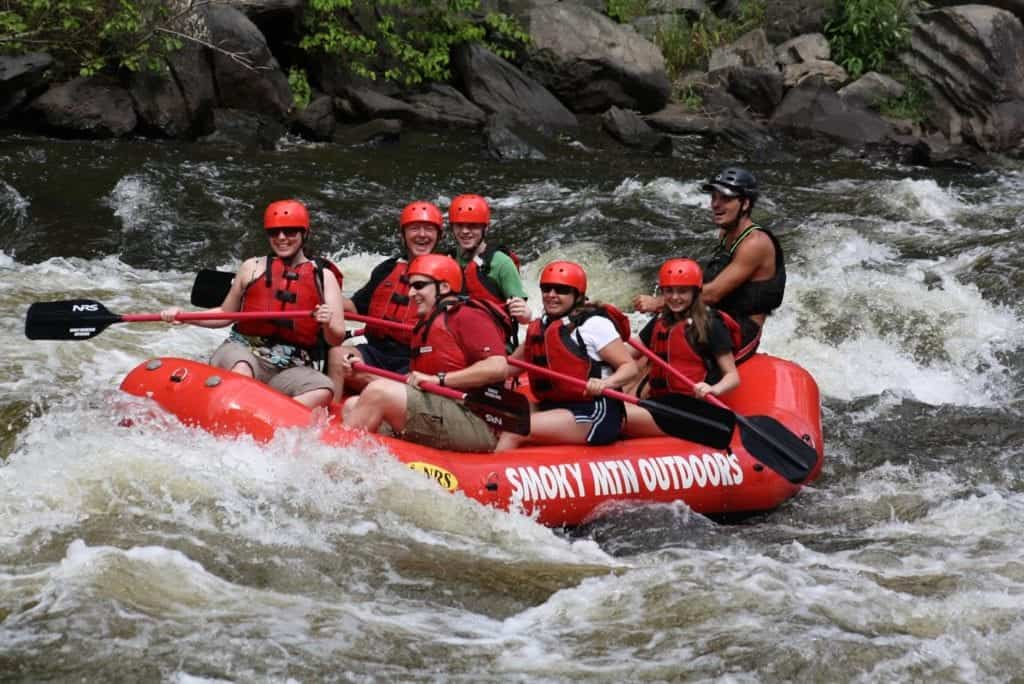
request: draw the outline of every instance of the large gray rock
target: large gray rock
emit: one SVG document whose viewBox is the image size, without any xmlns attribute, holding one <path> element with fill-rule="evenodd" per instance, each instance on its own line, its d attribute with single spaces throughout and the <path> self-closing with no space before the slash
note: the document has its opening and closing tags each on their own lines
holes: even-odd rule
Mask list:
<svg viewBox="0 0 1024 684">
<path fill-rule="evenodd" d="M 484 142 L 489 156 L 494 159 L 501 161 L 522 160 L 533 160 L 538 161 L 546 159 L 546 155 L 540 149 L 541 145 L 530 141 L 534 136 L 530 130 L 521 126 L 519 121 L 507 114 L 496 114 L 489 118 L 483 129 Z"/>
<path fill-rule="evenodd" d="M 210 133 L 213 129 L 213 110 L 216 103 L 212 71 L 206 49 L 194 43 L 187 43 L 182 49 L 170 55 L 167 60 L 167 70 L 159 73 L 147 72 L 131 72 L 126 80 L 139 117 L 140 132 L 160 137 L 177 138 L 194 138 Z"/>
<path fill-rule="evenodd" d="M 300 135 L 309 140 L 321 142 L 332 141 L 337 123 L 334 110 L 333 97 L 322 94 L 312 99 L 308 106 L 296 115 L 293 124 L 293 129 Z"/>
<path fill-rule="evenodd" d="M 782 43 L 775 48 L 777 62 L 782 65 L 793 64 L 816 60 L 830 60 L 831 56 L 830 44 L 822 33 L 812 33 L 798 36 Z"/>
<path fill-rule="evenodd" d="M 851 147 L 881 143 L 891 140 L 895 133 L 891 124 L 872 111 L 850 107 L 833 91 L 821 77 L 813 77 L 787 92 L 782 102 L 776 109 L 770 121 L 772 126 L 786 132 L 794 138 L 806 138 L 825 137 Z"/>
<path fill-rule="evenodd" d="M 725 110 L 715 113 L 707 111 L 693 112 L 678 104 L 670 104 L 661 111 L 645 116 L 644 120 L 655 129 L 674 135 L 690 136 L 697 135 L 712 143 L 724 143 L 747 156 L 762 156 L 767 153 L 773 155 L 777 152 L 777 142 L 772 134 L 760 123 Z"/>
<path fill-rule="evenodd" d="M 352 126 L 338 126 L 334 135 L 334 143 L 350 146 L 377 146 L 396 143 L 400 141 L 403 126 L 402 121 L 395 119 L 375 119 L 364 123 Z"/>
<path fill-rule="evenodd" d="M 796 86 L 806 80 L 821 77 L 833 87 L 839 87 L 848 81 L 849 77 L 845 69 L 841 66 L 831 61 L 821 60 L 813 60 L 786 65 L 783 70 L 783 76 L 785 87 L 791 87 Z"/>
<path fill-rule="evenodd" d="M 127 136 L 136 128 L 137 119 L 129 92 L 115 81 L 105 77 L 81 77 L 53 87 L 28 104 L 28 111 L 37 117 L 42 128 L 53 131 L 60 135 L 94 138 L 110 138 Z"/>
<path fill-rule="evenodd" d="M 0 118 L 2 118 L 22 104 L 28 97 L 44 87 L 44 75 L 53 63 L 52 57 L 45 53 L 29 53 L 24 55 L 10 56 L 0 56 Z"/>
<path fill-rule="evenodd" d="M 871 71 L 865 74 L 856 81 L 840 89 L 837 93 L 844 101 L 851 105 L 865 107 L 873 107 L 884 100 L 902 97 L 906 91 L 906 87 L 891 77 Z"/>
<path fill-rule="evenodd" d="M 648 113 L 660 109 L 669 100 L 671 89 L 663 56 L 656 46 L 628 26 L 618 24 L 602 14 L 572 2 L 561 2 L 554 4 L 534 7 L 526 12 L 524 24 L 531 38 L 528 58 L 523 70 L 545 86 L 576 112 L 603 112 L 613 105 Z"/>
<path fill-rule="evenodd" d="M 571 129 L 579 126 L 576 117 L 546 88 L 479 44 L 462 45 L 453 52 L 453 70 L 470 100 L 489 114 L 505 114 L 523 123 L 554 130 Z"/>
<path fill-rule="evenodd" d="M 773 43 L 781 43 L 802 34 L 823 32 L 829 10 L 836 0 L 774 0 L 764 3 L 765 13 L 765 28 L 768 40 Z"/>
<path fill-rule="evenodd" d="M 709 82 L 721 84 L 728 93 L 748 107 L 752 111 L 761 116 L 769 116 L 782 99 L 784 91 L 782 74 L 776 69 L 767 69 L 739 66 L 733 66 L 709 72 L 708 76 Z"/>
<path fill-rule="evenodd" d="M 601 116 L 602 128 L 612 136 L 626 146 L 644 149 L 652 149 L 662 143 L 663 136 L 656 131 L 635 112 L 612 107 Z"/>
<path fill-rule="evenodd" d="M 930 119 L 954 145 L 965 141 L 987 151 L 1019 150 L 1024 132 L 1024 27 L 1017 17 L 1005 10 L 979 5 L 965 5 L 927 13 L 913 31 L 910 53 L 904 56 L 905 63 L 929 85 L 935 105 L 930 111 Z"/>
<path fill-rule="evenodd" d="M 203 9 L 211 43 L 217 47 L 213 51 L 213 66 L 220 107 L 248 110 L 283 119 L 292 107 L 292 97 L 287 78 L 272 54 L 263 35 L 253 22 L 237 9 L 221 4 L 209 4 Z"/>
<path fill-rule="evenodd" d="M 982 4 L 1002 9 L 1007 11 L 1013 14 L 1024 23 L 1024 0 L 988 0 L 985 2 L 976 4 Z M 961 0 L 930 0 L 929 5 L 934 8 L 941 8 L 957 6 L 967 4 Z"/>
<path fill-rule="evenodd" d="M 265 150 L 275 150 L 277 141 L 285 134 L 285 128 L 278 120 L 268 115 L 250 111 L 227 109 L 214 109 L 213 116 L 215 131 L 199 139 L 203 142 L 225 146 L 242 150 L 258 149 Z"/>
<path fill-rule="evenodd" d="M 487 114 L 455 88 L 441 84 L 432 84 L 424 91 L 405 94 L 401 97 L 412 107 L 416 122 L 421 125 L 428 126 L 480 128 L 486 120 Z"/>
<path fill-rule="evenodd" d="M 732 66 L 743 66 L 764 69 L 777 69 L 774 49 L 768 41 L 764 29 L 755 29 L 745 34 L 732 43 L 715 49 L 710 56 L 708 70 L 712 71 Z"/>
</svg>

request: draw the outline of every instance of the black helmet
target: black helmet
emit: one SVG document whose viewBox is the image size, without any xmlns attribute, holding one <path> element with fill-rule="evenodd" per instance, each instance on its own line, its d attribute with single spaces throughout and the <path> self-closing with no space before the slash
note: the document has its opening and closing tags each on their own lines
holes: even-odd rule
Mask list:
<svg viewBox="0 0 1024 684">
<path fill-rule="evenodd" d="M 730 197 L 741 196 L 750 199 L 752 205 L 757 198 L 759 193 L 756 179 L 748 170 L 738 167 L 729 167 L 719 173 L 709 182 L 702 185 L 701 190 L 705 192 L 711 192 L 716 191 Z"/>
</svg>

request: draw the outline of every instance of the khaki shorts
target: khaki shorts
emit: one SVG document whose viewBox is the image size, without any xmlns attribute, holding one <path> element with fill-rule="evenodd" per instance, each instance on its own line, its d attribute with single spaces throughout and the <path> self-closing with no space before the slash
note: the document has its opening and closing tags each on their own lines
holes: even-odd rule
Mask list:
<svg viewBox="0 0 1024 684">
<path fill-rule="evenodd" d="M 469 411 L 456 401 L 407 386 L 407 400 L 406 423 L 401 436 L 405 439 L 443 450 L 469 452 L 492 452 L 497 444 L 497 435 L 482 418 Z"/>
<path fill-rule="evenodd" d="M 214 352 L 210 365 L 230 370 L 236 363 L 243 362 L 251 368 L 256 379 L 289 396 L 293 397 L 320 389 L 326 389 L 333 392 L 333 383 L 326 375 L 308 366 L 298 366 L 282 369 L 253 354 L 247 346 L 231 341 L 226 341 Z"/>
</svg>

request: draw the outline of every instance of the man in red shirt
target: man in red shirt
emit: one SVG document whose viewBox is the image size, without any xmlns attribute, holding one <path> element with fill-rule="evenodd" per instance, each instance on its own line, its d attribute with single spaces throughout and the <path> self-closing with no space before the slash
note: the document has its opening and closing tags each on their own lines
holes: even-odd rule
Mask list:
<svg viewBox="0 0 1024 684">
<path fill-rule="evenodd" d="M 407 273 L 411 295 L 420 319 L 413 331 L 411 345 L 411 371 L 405 384 L 383 379 L 370 383 L 359 397 L 352 398 L 346 406 L 346 425 L 375 432 L 386 422 L 393 432 L 406 439 L 441 449 L 455 451 L 490 452 L 495 448 L 499 435 L 489 424 L 456 401 L 419 389 L 420 382 L 431 382 L 462 391 L 503 384 L 506 374 L 505 342 L 508 332 L 500 326 L 501 315 L 486 304 L 458 296 L 462 288 L 462 271 L 453 258 L 444 255 L 430 254 L 414 258 Z"/>
</svg>

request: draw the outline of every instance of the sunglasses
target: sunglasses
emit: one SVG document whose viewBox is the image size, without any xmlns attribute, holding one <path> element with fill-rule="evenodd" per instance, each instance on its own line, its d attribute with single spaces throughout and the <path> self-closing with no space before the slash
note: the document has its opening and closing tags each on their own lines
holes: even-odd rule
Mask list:
<svg viewBox="0 0 1024 684">
<path fill-rule="evenodd" d="M 560 284 L 552 284 L 542 283 L 540 286 L 540 290 L 542 294 L 552 291 L 559 295 L 563 296 L 573 294 L 576 290 L 571 286 Z"/>
<path fill-rule="evenodd" d="M 420 281 L 410 282 L 409 284 L 411 289 L 418 291 L 423 289 L 428 286 L 437 284 L 437 281 L 431 280 Z"/>
<path fill-rule="evenodd" d="M 304 231 L 303 229 L 297 228 L 279 228 L 277 229 L 268 229 L 266 232 L 269 238 L 277 238 L 282 235 L 287 238 L 294 238 Z"/>
</svg>

